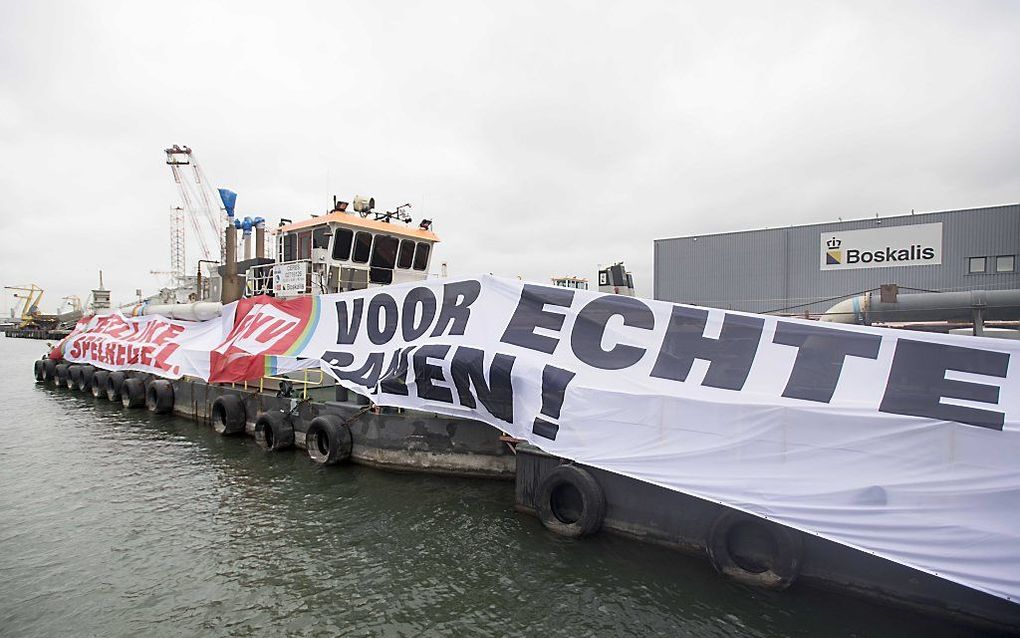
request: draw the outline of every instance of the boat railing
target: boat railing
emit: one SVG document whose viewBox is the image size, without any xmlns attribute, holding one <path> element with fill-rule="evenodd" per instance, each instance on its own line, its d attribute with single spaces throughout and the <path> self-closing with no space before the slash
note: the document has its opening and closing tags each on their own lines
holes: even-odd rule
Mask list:
<svg viewBox="0 0 1020 638">
<path fill-rule="evenodd" d="M 388 285 L 393 282 L 396 269 L 365 265 L 344 264 L 340 265 L 328 264 L 317 264 L 308 258 L 283 262 L 262 264 L 249 267 L 245 273 L 245 298 L 266 295 L 285 298 L 303 295 L 325 294 L 339 290 L 346 291 L 359 290 L 378 285 Z M 432 279 L 444 276 L 434 273 L 421 273 L 423 279 Z"/>
<path fill-rule="evenodd" d="M 280 297 L 288 297 L 312 294 L 325 294 L 326 288 L 322 274 L 314 269 L 311 260 L 304 259 L 277 263 L 262 264 L 250 267 L 245 274 L 245 296 L 250 297 L 262 295 L 270 295 Z"/>
</svg>

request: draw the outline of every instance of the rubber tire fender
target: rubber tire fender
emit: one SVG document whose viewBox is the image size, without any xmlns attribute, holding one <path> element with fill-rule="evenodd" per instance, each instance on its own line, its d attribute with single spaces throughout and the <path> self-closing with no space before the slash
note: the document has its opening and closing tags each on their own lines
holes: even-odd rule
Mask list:
<svg viewBox="0 0 1020 638">
<path fill-rule="evenodd" d="M 63 363 L 55 365 L 55 372 L 53 380 L 54 384 L 59 387 L 66 387 L 68 382 L 69 364 Z"/>
<path fill-rule="evenodd" d="M 246 411 L 243 403 L 237 395 L 231 394 L 224 394 L 214 400 L 210 414 L 213 427 L 216 432 L 222 435 L 231 435 L 244 432 L 246 420 Z"/>
<path fill-rule="evenodd" d="M 78 364 L 73 364 L 69 366 L 66 384 L 68 389 L 78 390 L 82 366 Z"/>
<path fill-rule="evenodd" d="M 323 465 L 334 465 L 348 460 L 351 455 L 353 444 L 353 439 L 349 428 L 339 416 L 333 414 L 319 415 L 312 420 L 306 433 L 305 440 L 306 451 L 313 462 Z"/>
<path fill-rule="evenodd" d="M 84 392 L 91 392 L 91 385 L 93 376 L 96 370 L 92 365 L 82 365 L 80 371 L 78 386 L 79 391 Z"/>
<path fill-rule="evenodd" d="M 48 358 L 44 360 L 44 382 L 53 382 L 56 375 L 56 361 Z"/>
<path fill-rule="evenodd" d="M 45 360 L 41 359 L 37 359 L 33 365 L 34 370 L 34 374 L 36 382 L 44 382 L 46 373 L 45 372 Z"/>
<path fill-rule="evenodd" d="M 144 381 L 142 379 L 133 377 L 124 379 L 120 392 L 121 400 L 123 407 L 131 409 L 144 407 L 146 394 Z"/>
<path fill-rule="evenodd" d="M 600 529 L 605 517 L 606 504 L 603 490 L 592 474 L 583 468 L 572 465 L 559 465 L 544 476 L 536 492 L 535 505 L 539 519 L 546 528 L 555 533 L 566 537 L 577 538 L 593 534 Z M 576 521 L 566 522 L 557 517 L 554 506 L 554 499 L 556 490 L 566 485 L 572 486 L 580 494 L 582 502 L 582 511 Z"/>
<path fill-rule="evenodd" d="M 123 384 L 127 377 L 126 373 L 122 371 L 111 371 L 107 377 L 106 390 L 107 399 L 112 402 L 119 402 L 121 399 L 121 393 Z"/>
<path fill-rule="evenodd" d="M 110 372 L 102 369 L 99 369 L 94 372 L 92 379 L 92 388 L 91 386 L 92 395 L 96 398 L 105 398 L 107 382 Z"/>
<path fill-rule="evenodd" d="M 277 451 L 294 446 L 294 428 L 289 419 L 281 412 L 263 412 L 257 417 L 254 428 L 254 437 L 259 446 L 266 451 Z"/>
<path fill-rule="evenodd" d="M 798 578 L 803 557 L 803 543 L 799 532 L 762 518 L 734 510 L 723 512 L 712 525 L 706 544 L 711 562 L 718 572 L 745 584 L 772 590 L 785 590 Z M 775 553 L 772 558 L 770 568 L 760 572 L 748 571 L 737 563 L 730 551 L 730 535 L 738 525 L 752 525 L 761 526 L 770 536 L 775 547 Z"/>
<path fill-rule="evenodd" d="M 152 412 L 158 414 L 163 414 L 172 413 L 174 406 L 174 390 L 171 382 L 164 379 L 158 379 L 151 381 L 146 390 L 145 401 L 147 409 Z"/>
</svg>

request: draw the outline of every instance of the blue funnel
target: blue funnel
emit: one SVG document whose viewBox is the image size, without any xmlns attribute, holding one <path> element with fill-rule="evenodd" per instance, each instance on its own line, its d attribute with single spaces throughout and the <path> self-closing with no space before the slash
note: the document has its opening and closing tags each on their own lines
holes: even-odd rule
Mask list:
<svg viewBox="0 0 1020 638">
<path fill-rule="evenodd" d="M 218 191 L 229 218 L 233 218 L 237 195 L 236 193 L 228 189 L 219 188 Z"/>
</svg>

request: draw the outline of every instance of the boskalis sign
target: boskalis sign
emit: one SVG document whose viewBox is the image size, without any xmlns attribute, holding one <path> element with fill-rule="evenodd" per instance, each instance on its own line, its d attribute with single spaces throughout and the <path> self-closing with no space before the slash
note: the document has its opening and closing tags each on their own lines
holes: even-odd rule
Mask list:
<svg viewBox="0 0 1020 638">
<path fill-rule="evenodd" d="M 904 266 L 937 265 L 942 262 L 942 223 L 932 223 L 847 231 L 824 232 L 820 234 L 820 270 L 836 270 Z"/>
</svg>

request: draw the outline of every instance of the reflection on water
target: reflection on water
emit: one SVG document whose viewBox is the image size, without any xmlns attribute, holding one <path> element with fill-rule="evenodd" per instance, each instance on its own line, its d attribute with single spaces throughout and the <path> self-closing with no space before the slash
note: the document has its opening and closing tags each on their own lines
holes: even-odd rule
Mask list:
<svg viewBox="0 0 1020 638">
<path fill-rule="evenodd" d="M 300 453 L 264 454 L 249 437 L 221 438 L 205 427 L 186 420 L 133 411 L 71 391 L 34 385 L 30 361 L 44 351 L 41 342 L 0 338 L 0 539 L 0 634 L 7 636 L 96 635 L 361 635 L 370 636 L 473 635 L 487 636 L 584 635 L 752 636 L 958 636 L 968 632 L 916 616 L 828 594 L 796 589 L 780 594 L 750 590 L 717 576 L 705 560 L 606 536 L 577 542 L 550 535 L 533 518 L 513 512 L 512 483 L 391 473 L 355 466 L 324 468 L 312 464 Z"/>
</svg>

